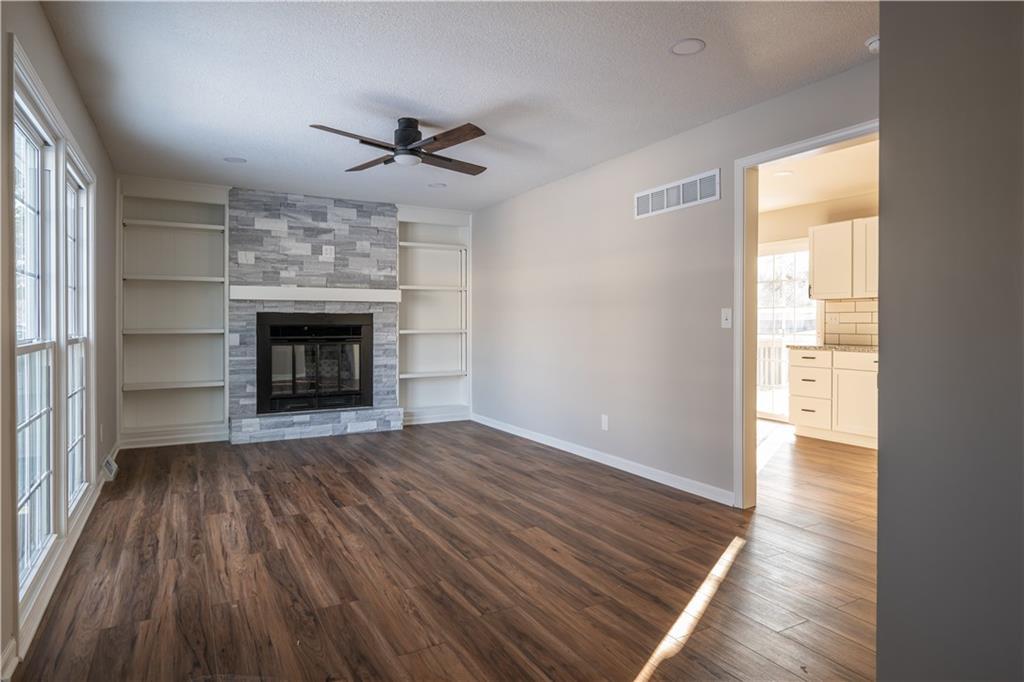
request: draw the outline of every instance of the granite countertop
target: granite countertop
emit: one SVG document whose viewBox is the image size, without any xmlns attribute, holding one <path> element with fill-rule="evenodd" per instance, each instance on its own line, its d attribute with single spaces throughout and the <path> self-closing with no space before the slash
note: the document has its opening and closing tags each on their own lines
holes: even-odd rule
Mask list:
<svg viewBox="0 0 1024 682">
<path fill-rule="evenodd" d="M 878 346 L 856 345 L 843 345 L 833 344 L 831 345 L 788 345 L 788 348 L 795 350 L 832 351 L 855 352 L 863 352 L 878 353 Z"/>
</svg>

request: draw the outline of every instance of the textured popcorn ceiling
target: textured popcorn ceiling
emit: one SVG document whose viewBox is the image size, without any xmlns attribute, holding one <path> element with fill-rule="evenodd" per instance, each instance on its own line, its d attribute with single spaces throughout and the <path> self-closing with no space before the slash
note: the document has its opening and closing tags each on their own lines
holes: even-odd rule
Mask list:
<svg viewBox="0 0 1024 682">
<path fill-rule="evenodd" d="M 864 40 L 879 30 L 876 3 L 266 3 L 127 3 L 45 3 L 45 11 L 119 172 L 322 195 L 466 209 L 480 208 L 868 60 Z M 489 134 L 444 153 L 490 168 L 475 178 L 424 166 L 405 168 L 394 165 L 346 175 L 344 169 L 378 155 L 371 148 L 307 128 L 315 121 L 388 140 L 397 116 L 420 116 L 426 134 L 472 120 Z M 706 40 L 708 49 L 692 58 L 670 55 L 672 44 L 692 35 Z M 250 163 L 236 166 L 220 160 L 227 156 L 245 156 Z M 448 183 L 446 190 L 426 187 L 438 181 Z"/>
</svg>

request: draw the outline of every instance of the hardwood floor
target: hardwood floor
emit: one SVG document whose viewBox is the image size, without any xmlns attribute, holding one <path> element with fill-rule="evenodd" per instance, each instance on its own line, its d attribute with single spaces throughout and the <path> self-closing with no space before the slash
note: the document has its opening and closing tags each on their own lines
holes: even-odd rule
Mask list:
<svg viewBox="0 0 1024 682">
<path fill-rule="evenodd" d="M 875 530 L 875 452 L 812 440 L 786 441 L 761 472 L 757 512 L 741 512 L 473 423 L 406 427 L 405 431 L 241 446 L 209 444 L 121 452 L 121 475 L 105 487 L 15 680 L 170 680 L 187 679 L 634 680 L 658 649 L 665 657 L 650 679 L 862 679 L 874 676 Z M 696 605 L 719 580 L 708 574 L 738 537 L 745 541 L 703 613 Z"/>
</svg>

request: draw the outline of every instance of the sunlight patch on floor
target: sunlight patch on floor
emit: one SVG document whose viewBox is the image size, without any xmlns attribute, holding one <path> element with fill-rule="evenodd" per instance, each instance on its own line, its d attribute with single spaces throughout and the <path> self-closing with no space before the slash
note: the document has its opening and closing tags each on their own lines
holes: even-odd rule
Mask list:
<svg viewBox="0 0 1024 682">
<path fill-rule="evenodd" d="M 633 682 L 647 682 L 662 662 L 676 655 L 685 645 L 730 569 L 746 541 L 739 537 L 735 537 L 720 557 L 689 602 L 636 677 Z"/>
</svg>

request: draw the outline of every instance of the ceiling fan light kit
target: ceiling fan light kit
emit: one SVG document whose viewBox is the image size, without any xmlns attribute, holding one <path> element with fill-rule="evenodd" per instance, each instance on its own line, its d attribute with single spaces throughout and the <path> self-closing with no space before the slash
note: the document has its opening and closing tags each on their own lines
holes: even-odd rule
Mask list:
<svg viewBox="0 0 1024 682">
<path fill-rule="evenodd" d="M 380 165 L 386 165 L 393 163 L 404 166 L 415 166 L 423 163 L 432 166 L 471 175 L 477 175 L 485 171 L 485 167 L 438 155 L 436 152 L 482 136 L 486 133 L 471 122 L 424 139 L 419 128 L 419 122 L 416 118 L 404 117 L 398 119 L 398 127 L 394 132 L 394 143 L 389 143 L 319 124 L 311 124 L 312 128 L 357 140 L 361 144 L 390 153 L 348 169 L 347 172 L 360 171 Z"/>
</svg>

